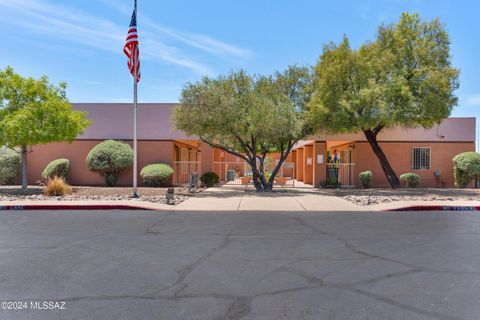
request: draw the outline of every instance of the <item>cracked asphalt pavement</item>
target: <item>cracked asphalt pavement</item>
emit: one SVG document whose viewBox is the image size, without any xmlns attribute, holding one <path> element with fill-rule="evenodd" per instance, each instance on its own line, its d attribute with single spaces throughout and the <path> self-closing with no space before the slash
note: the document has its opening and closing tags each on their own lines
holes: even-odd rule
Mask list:
<svg viewBox="0 0 480 320">
<path fill-rule="evenodd" d="M 213 319 L 301 319 L 384 320 L 388 319 L 415 320 L 439 319 L 443 320 L 480 319 L 480 214 L 473 212 L 399 212 L 394 213 L 348 212 L 325 213 L 231 212 L 166 212 L 114 211 L 19 211 L 0 212 L 0 301 L 65 301 L 65 310 L 0 310 L 0 319 Z"/>
</svg>

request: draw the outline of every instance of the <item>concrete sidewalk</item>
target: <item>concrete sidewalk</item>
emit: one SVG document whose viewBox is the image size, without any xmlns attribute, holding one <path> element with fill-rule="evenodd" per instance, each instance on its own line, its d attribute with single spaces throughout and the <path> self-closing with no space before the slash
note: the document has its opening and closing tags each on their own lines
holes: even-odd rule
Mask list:
<svg viewBox="0 0 480 320">
<path fill-rule="evenodd" d="M 242 188 L 235 186 L 221 186 L 223 187 L 210 188 L 199 194 L 177 205 L 173 210 L 190 211 L 220 211 L 224 210 L 233 211 L 368 211 L 368 208 L 356 205 L 339 197 L 322 195 L 315 191 L 315 189 L 289 189 L 281 190 L 271 193 L 257 193 L 252 191 L 246 192 Z"/>
<path fill-rule="evenodd" d="M 291 189 L 280 190 L 270 193 L 245 192 L 241 186 L 223 186 L 208 189 L 200 193 L 196 193 L 190 198 L 175 206 L 132 199 L 132 200 L 34 200 L 0 201 L 0 210 L 5 208 L 26 209 L 26 206 L 50 206 L 65 209 L 78 209 L 98 206 L 99 207 L 120 206 L 133 209 L 142 209 L 166 211 L 204 211 L 208 212 L 221 211 L 263 211 L 304 212 L 369 211 L 380 212 L 418 206 L 437 206 L 480 207 L 480 201 L 395 201 L 368 206 L 357 205 L 339 197 L 322 194 L 313 188 Z"/>
<path fill-rule="evenodd" d="M 252 191 L 246 192 L 239 186 L 222 186 L 208 189 L 195 195 L 181 203 L 175 206 L 160 204 L 138 200 L 33 200 L 0 201 L 0 209 L 4 207 L 16 207 L 20 209 L 26 206 L 55 206 L 61 208 L 68 206 L 77 209 L 87 206 L 121 206 L 153 210 L 172 211 L 286 211 L 369 211 L 367 207 L 359 206 L 335 196 L 328 196 L 319 194 L 313 189 L 291 189 L 269 193 L 257 193 Z"/>
</svg>

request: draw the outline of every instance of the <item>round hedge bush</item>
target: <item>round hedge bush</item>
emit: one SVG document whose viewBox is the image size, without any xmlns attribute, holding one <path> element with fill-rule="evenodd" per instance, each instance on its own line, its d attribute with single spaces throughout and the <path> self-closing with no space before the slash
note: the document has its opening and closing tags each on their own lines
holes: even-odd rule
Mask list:
<svg viewBox="0 0 480 320">
<path fill-rule="evenodd" d="M 129 144 L 123 142 L 112 140 L 107 140 L 95 146 L 89 153 L 86 160 L 88 169 L 98 173 L 104 177 L 107 186 L 115 186 L 118 180 L 119 175 L 124 169 L 132 166 L 133 162 L 133 150 Z"/>
<path fill-rule="evenodd" d="M 454 167 L 454 171 L 455 185 L 460 188 L 464 188 L 474 179 L 478 179 L 480 175 L 480 153 L 474 152 L 466 152 L 456 155 L 453 159 Z"/>
<path fill-rule="evenodd" d="M 141 169 L 140 175 L 144 184 L 151 187 L 158 187 L 164 185 L 173 174 L 174 172 L 173 168 L 167 164 L 161 163 L 154 164 L 150 164 Z"/>
<path fill-rule="evenodd" d="M 47 180 L 56 177 L 63 179 L 66 183 L 69 179 L 70 162 L 68 159 L 60 158 L 62 159 L 57 159 L 50 162 L 46 167 L 42 173 L 42 178 Z"/>
<path fill-rule="evenodd" d="M 359 176 L 362 186 L 367 189 L 371 188 L 372 184 L 373 176 L 371 171 L 364 171 L 359 174 Z"/>
<path fill-rule="evenodd" d="M 420 179 L 419 175 L 414 173 L 405 173 L 401 175 L 400 176 L 400 180 L 404 182 L 406 187 L 413 188 L 417 187 L 419 185 Z"/>
<path fill-rule="evenodd" d="M 203 182 L 201 183 L 208 187 L 211 187 L 219 183 L 220 179 L 218 175 L 216 173 L 212 172 L 207 172 L 200 177 L 200 181 Z"/>
<path fill-rule="evenodd" d="M 17 177 L 19 175 L 21 158 L 19 154 L 12 150 L 6 149 L 4 150 L 0 150 L 0 184 L 14 184 Z"/>
</svg>

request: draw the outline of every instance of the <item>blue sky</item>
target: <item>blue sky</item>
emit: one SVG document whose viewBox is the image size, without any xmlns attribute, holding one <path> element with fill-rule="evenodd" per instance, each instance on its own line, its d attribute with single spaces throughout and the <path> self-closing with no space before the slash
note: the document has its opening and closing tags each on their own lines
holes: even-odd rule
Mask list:
<svg viewBox="0 0 480 320">
<path fill-rule="evenodd" d="M 395 22 L 402 11 L 417 12 L 427 19 L 438 17 L 444 22 L 451 37 L 451 50 L 454 66 L 461 70 L 460 87 L 457 93 L 461 101 L 453 114 L 457 116 L 476 116 L 480 114 L 480 40 L 479 1 L 417 0 L 353 0 L 349 1 L 291 0 L 251 0 L 233 1 L 221 0 L 188 1 L 182 0 L 170 1 L 138 0 L 139 15 L 138 20 L 142 65 L 142 80 L 139 86 L 139 102 L 176 102 L 184 82 L 198 80 L 203 74 L 216 75 L 241 67 L 252 73 L 270 73 L 292 64 L 312 64 L 316 62 L 324 44 L 331 41 L 339 42 L 345 33 L 354 47 L 374 38 L 378 24 Z M 132 0 L 0 0 L 0 16 L 3 39 L 0 54 L 0 68 L 10 64 L 20 73 L 26 76 L 48 75 L 53 82 L 63 80 L 69 83 L 68 96 L 72 102 L 131 102 L 132 79 L 127 70 L 122 48 L 129 22 Z"/>
</svg>

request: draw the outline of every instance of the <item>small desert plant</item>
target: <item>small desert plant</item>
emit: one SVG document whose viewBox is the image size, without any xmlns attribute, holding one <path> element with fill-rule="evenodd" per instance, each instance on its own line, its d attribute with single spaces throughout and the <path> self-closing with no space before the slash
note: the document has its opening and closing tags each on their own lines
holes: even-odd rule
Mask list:
<svg viewBox="0 0 480 320">
<path fill-rule="evenodd" d="M 359 174 L 359 176 L 361 183 L 364 188 L 368 189 L 372 187 L 372 182 L 373 178 L 372 173 L 371 171 L 364 171 Z"/>
<path fill-rule="evenodd" d="M 16 152 L 12 150 L 6 149 L 0 149 L 0 184 L 14 184 L 17 177 L 19 173 L 20 161 L 20 155 Z"/>
<path fill-rule="evenodd" d="M 95 146 L 89 153 L 86 160 L 88 169 L 98 173 L 104 177 L 106 185 L 111 187 L 116 185 L 120 173 L 126 168 L 132 166 L 133 160 L 133 150 L 129 144 L 123 142 L 112 140 L 107 140 Z"/>
<path fill-rule="evenodd" d="M 58 177 L 55 177 L 51 179 L 48 179 L 46 186 L 44 188 L 44 194 L 48 196 L 63 196 L 71 193 L 72 189 L 71 188 L 62 178 Z"/>
<path fill-rule="evenodd" d="M 404 182 L 405 186 L 409 188 L 413 188 L 418 187 L 420 180 L 420 178 L 418 174 L 412 173 L 405 173 L 401 175 L 400 176 L 400 180 Z"/>
<path fill-rule="evenodd" d="M 457 155 L 453 158 L 454 166 L 454 171 L 455 185 L 460 188 L 465 188 L 473 179 L 478 180 L 480 175 L 480 153 L 474 152 L 465 152 Z"/>
<path fill-rule="evenodd" d="M 338 177 L 334 176 L 330 176 L 332 177 L 327 178 L 325 182 L 325 186 L 328 187 L 340 187 L 341 185 L 338 180 Z"/>
<path fill-rule="evenodd" d="M 142 177 L 143 183 L 147 186 L 154 187 L 158 187 L 164 185 L 173 174 L 174 172 L 173 168 L 167 164 L 158 163 L 156 164 L 150 164 L 146 166 L 141 170 L 140 175 Z"/>
<path fill-rule="evenodd" d="M 210 187 L 211 187 L 219 183 L 220 179 L 218 175 L 216 173 L 212 172 L 207 172 L 200 177 L 200 180 L 205 186 Z"/>
<path fill-rule="evenodd" d="M 57 159 L 52 161 L 46 166 L 46 167 L 42 173 L 42 178 L 46 180 L 55 178 L 56 177 L 62 178 L 65 182 L 69 180 L 69 176 L 70 162 L 68 159 Z"/>
</svg>

